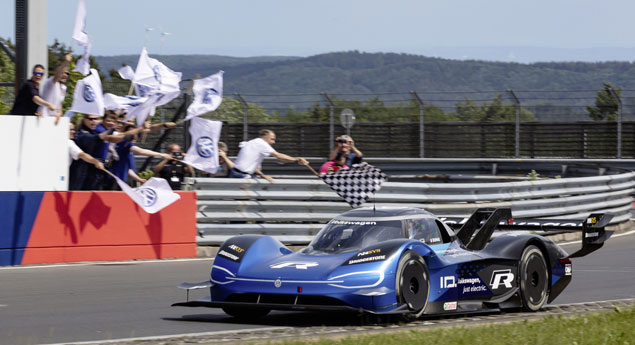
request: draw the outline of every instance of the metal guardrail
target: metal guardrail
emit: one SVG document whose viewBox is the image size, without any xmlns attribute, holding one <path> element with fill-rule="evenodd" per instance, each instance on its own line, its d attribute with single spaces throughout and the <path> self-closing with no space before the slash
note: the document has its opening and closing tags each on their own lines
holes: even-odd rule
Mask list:
<svg viewBox="0 0 635 345">
<path fill-rule="evenodd" d="M 618 174 L 588 177 L 550 179 L 530 181 L 491 183 L 419 183 L 385 182 L 379 192 L 364 206 L 389 207 L 416 207 L 428 210 L 440 216 L 457 217 L 467 217 L 478 207 L 511 207 L 514 218 L 549 218 L 582 219 L 592 212 L 614 213 L 612 225 L 629 220 L 635 185 L 635 172 Z M 307 244 L 324 224 L 333 217 L 351 208 L 320 179 L 278 179 L 274 185 L 263 180 L 245 179 L 193 178 L 188 181 L 197 194 L 197 219 L 199 236 L 197 240 L 199 245 L 218 245 L 231 236 L 242 234 L 269 234 L 288 244 Z"/>
</svg>

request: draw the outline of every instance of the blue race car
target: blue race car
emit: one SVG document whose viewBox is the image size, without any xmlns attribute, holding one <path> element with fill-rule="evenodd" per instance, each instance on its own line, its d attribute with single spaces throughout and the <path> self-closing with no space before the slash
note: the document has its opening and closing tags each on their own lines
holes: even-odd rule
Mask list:
<svg viewBox="0 0 635 345">
<path fill-rule="evenodd" d="M 536 220 L 529 222 L 512 221 L 510 209 L 479 209 L 466 221 L 450 226 L 451 220 L 443 221 L 429 212 L 414 208 L 374 209 L 353 209 L 332 219 L 303 251 L 293 252 L 273 237 L 262 235 L 243 235 L 230 238 L 221 246 L 212 266 L 210 280 L 196 284 L 184 283 L 179 287 L 188 290 L 210 288 L 210 296 L 201 300 L 176 303 L 172 306 L 220 308 L 231 316 L 252 318 L 266 315 L 271 310 L 335 310 L 358 311 L 380 314 L 402 314 L 405 319 L 415 319 L 425 314 L 464 313 L 495 309 L 520 308 L 529 311 L 537 311 L 546 303 L 554 300 L 572 280 L 572 257 L 585 255 L 600 248 L 613 232 L 603 230 L 613 216 L 593 213 L 580 224 L 572 221 Z M 582 249 L 570 255 L 549 239 L 526 231 L 521 232 L 507 231 L 493 235 L 495 230 L 583 231 Z"/>
</svg>

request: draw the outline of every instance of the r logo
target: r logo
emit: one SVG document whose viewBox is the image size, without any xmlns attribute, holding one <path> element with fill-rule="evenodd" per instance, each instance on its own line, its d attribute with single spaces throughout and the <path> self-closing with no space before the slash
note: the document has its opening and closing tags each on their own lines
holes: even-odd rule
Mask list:
<svg viewBox="0 0 635 345">
<path fill-rule="evenodd" d="M 492 290 L 498 289 L 502 283 L 506 288 L 512 288 L 512 283 L 514 279 L 514 275 L 511 271 L 511 268 L 506 270 L 497 270 L 492 273 L 492 277 L 490 282 L 490 286 Z"/>
</svg>

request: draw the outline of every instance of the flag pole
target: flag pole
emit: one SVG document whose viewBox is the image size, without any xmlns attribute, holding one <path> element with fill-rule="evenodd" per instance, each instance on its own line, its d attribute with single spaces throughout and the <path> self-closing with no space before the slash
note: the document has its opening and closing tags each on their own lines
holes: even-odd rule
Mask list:
<svg viewBox="0 0 635 345">
<path fill-rule="evenodd" d="M 111 177 L 116 178 L 116 176 L 111 172 L 104 168 L 105 169 L 100 169 L 102 170 L 111 176 Z"/>
<path fill-rule="evenodd" d="M 319 173 L 315 170 L 307 163 L 308 164 L 303 165 L 306 167 L 315 175 L 318 177 L 320 177 Z"/>
</svg>

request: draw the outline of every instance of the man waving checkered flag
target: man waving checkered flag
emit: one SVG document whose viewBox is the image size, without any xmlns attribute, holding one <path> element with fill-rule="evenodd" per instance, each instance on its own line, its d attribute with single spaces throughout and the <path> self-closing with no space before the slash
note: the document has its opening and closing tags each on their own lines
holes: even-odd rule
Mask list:
<svg viewBox="0 0 635 345">
<path fill-rule="evenodd" d="M 386 180 L 386 175 L 379 169 L 367 163 L 363 162 L 348 169 L 341 169 L 333 173 L 326 174 L 323 178 L 324 182 L 354 208 L 358 207 L 368 200 L 376 192 L 381 188 L 381 184 Z"/>
</svg>

